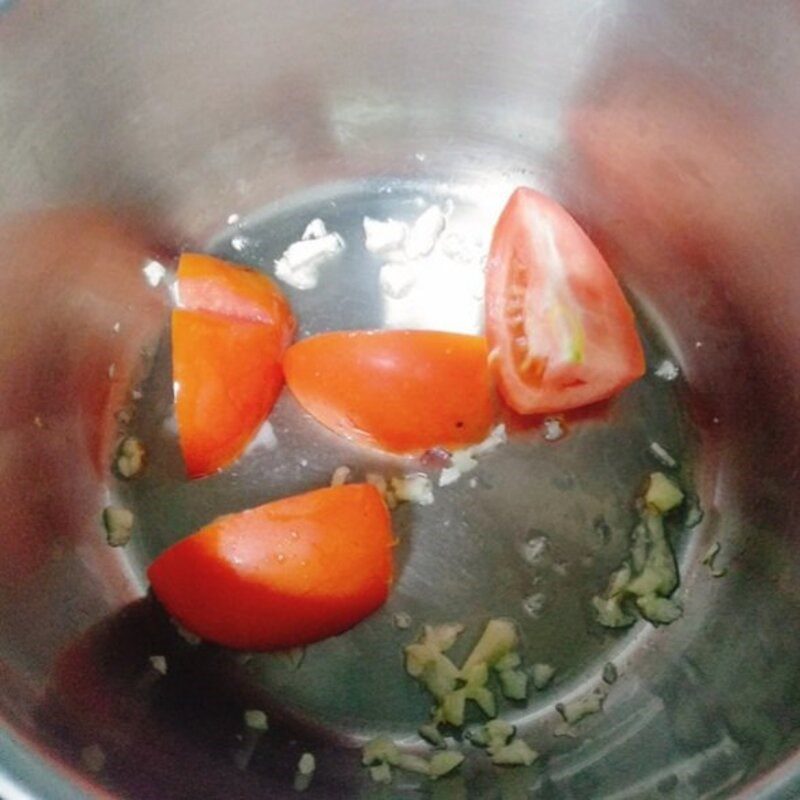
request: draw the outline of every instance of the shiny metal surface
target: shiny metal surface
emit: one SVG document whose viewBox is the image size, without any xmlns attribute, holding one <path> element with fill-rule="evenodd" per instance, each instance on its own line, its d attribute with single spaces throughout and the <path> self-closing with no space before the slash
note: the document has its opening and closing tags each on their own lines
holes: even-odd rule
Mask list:
<svg viewBox="0 0 800 800">
<path fill-rule="evenodd" d="M 755 7 L 743 0 L 453 3 L 262 2 L 46 3 L 21 0 L 0 14 L 0 179 L 0 717 L 0 795 L 6 797 L 293 797 L 292 776 L 299 753 L 311 748 L 320 764 L 308 797 L 793 798 L 800 795 L 800 542 L 798 538 L 800 255 L 797 142 L 800 131 L 800 15 L 789 1 Z M 341 462 L 364 470 L 374 459 L 321 432 L 285 397 L 274 415 L 277 449 L 256 448 L 229 472 L 192 485 L 181 480 L 169 410 L 166 296 L 142 280 L 143 261 L 169 258 L 184 247 L 206 247 L 266 269 L 315 215 L 346 236 L 348 248 L 311 293 L 290 293 L 305 332 L 398 321 L 422 325 L 431 313 L 450 328 L 475 324 L 470 292 L 427 305 L 425 290 L 406 308 L 384 308 L 377 287 L 377 262 L 361 250 L 359 224 L 364 213 L 412 218 L 422 202 L 453 200 L 452 228 L 466 237 L 484 238 L 509 186 L 533 184 L 560 198 L 582 221 L 620 273 L 640 312 L 652 364 L 668 352 L 681 364 L 683 380 L 668 385 L 650 376 L 599 415 L 576 418 L 563 442 L 545 443 L 537 425 L 515 433 L 508 445 L 482 459 L 475 479 L 437 490 L 434 506 L 398 511 L 400 579 L 388 608 L 351 633 L 309 649 L 299 670 L 273 655 L 242 660 L 184 642 L 145 593 L 143 570 L 156 551 L 216 514 L 325 482 Z M 462 774 L 429 786 L 401 777 L 386 796 L 364 780 L 355 746 L 362 735 L 385 730 L 410 743 L 427 704 L 403 675 L 399 647 L 412 635 L 390 625 L 395 610 L 409 611 L 417 623 L 455 618 L 470 623 L 465 645 L 489 614 L 514 614 L 523 626 L 528 660 L 551 660 L 560 670 L 555 686 L 508 713 L 544 758 L 528 771 L 490 770 L 476 754 Z M 586 602 L 619 559 L 632 517 L 629 502 L 649 461 L 651 439 L 679 454 L 706 513 L 699 528 L 677 534 L 686 618 L 669 627 L 609 634 L 591 624 Z M 149 470 L 139 482 L 117 487 L 107 469 L 119 411 L 143 379 L 144 396 L 132 425 L 151 448 Z M 553 738 L 554 705 L 594 685 L 610 658 L 621 671 L 602 714 L 584 722 L 579 739 Z M 106 547 L 97 519 L 110 490 L 137 510 L 136 540 L 123 552 Z M 242 729 L 243 708 L 267 708 L 271 731 L 256 742 Z M 97 742 L 108 758 L 99 776 L 84 770 L 79 751 Z M 713 580 L 700 559 L 717 540 L 728 576 Z M 549 545 L 537 564 L 522 558 L 526 538 L 542 534 Z M 539 618 L 524 615 L 520 600 L 533 591 L 544 596 Z M 161 679 L 147 668 L 149 655 L 166 654 L 170 671 Z M 612 532 L 606 545 L 593 526 L 601 514 Z M 232 235 L 247 237 L 245 250 L 231 249 Z"/>
</svg>

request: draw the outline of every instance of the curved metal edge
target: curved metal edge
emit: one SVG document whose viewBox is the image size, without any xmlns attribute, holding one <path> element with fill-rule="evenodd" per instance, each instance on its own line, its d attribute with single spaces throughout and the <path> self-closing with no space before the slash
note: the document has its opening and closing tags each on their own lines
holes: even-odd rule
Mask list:
<svg viewBox="0 0 800 800">
<path fill-rule="evenodd" d="M 7 729 L 0 731 L 0 799 L 5 800 L 86 800 L 87 796 L 98 797 L 112 797 L 104 791 L 87 791 L 87 785 L 80 788 L 76 785 L 74 778 L 67 769 L 60 768 L 49 760 L 38 755 L 19 738 L 9 733 Z"/>
<path fill-rule="evenodd" d="M 738 791 L 730 800 L 796 800 L 800 795 L 800 749 L 789 758 Z"/>
<path fill-rule="evenodd" d="M 0 799 L 5 800 L 85 800 L 88 796 L 112 799 L 112 795 L 96 786 L 91 790 L 84 784 L 83 789 L 77 786 L 68 770 L 56 768 L 45 759 L 38 756 L 20 740 L 5 731 L 0 731 Z M 796 800 L 800 795 L 800 751 L 755 781 L 739 789 L 730 800 Z"/>
</svg>

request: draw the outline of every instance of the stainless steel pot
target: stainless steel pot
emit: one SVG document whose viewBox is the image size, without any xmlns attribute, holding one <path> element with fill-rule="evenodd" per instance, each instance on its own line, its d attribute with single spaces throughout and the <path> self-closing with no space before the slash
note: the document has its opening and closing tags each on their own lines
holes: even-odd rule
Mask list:
<svg viewBox="0 0 800 800">
<path fill-rule="evenodd" d="M 298 753 L 313 750 L 320 766 L 307 794 L 314 797 L 793 798 L 800 796 L 800 551 L 797 478 L 800 467 L 800 203 L 800 88 L 800 11 L 789 1 L 691 0 L 308 2 L 19 2 L 0 3 L 0 207 L 0 795 L 6 798 L 294 796 L 292 778 Z M 354 238 L 363 212 L 412 215 L 418 200 L 452 200 L 461 229 L 484 237 L 510 185 L 544 187 L 577 214 L 619 272 L 650 330 L 650 361 L 667 351 L 681 366 L 683 379 L 667 390 L 651 376 L 609 409 L 605 422 L 581 420 L 557 448 L 533 433 L 480 470 L 476 494 L 463 485 L 428 510 L 406 509 L 399 518 L 401 577 L 388 609 L 345 637 L 311 648 L 299 670 L 271 655 L 250 662 L 182 641 L 146 593 L 143 569 L 160 548 L 217 514 L 320 483 L 339 462 L 367 468 L 371 459 L 307 426 L 289 399 L 275 413 L 280 445 L 201 485 L 186 485 L 164 419 L 169 413 L 168 354 L 157 344 L 167 321 L 167 299 L 141 279 L 142 262 L 205 246 L 266 268 L 311 216 L 322 214 Z M 411 744 L 427 703 L 403 675 L 391 612 L 410 609 L 417 622 L 454 618 L 474 624 L 517 603 L 539 579 L 545 604 L 524 624 L 529 658 L 553 660 L 560 674 L 553 688 L 508 713 L 544 756 L 530 771 L 494 771 L 474 757 L 461 775 L 433 785 L 402 778 L 383 796 L 363 776 L 355 748 L 364 734 L 383 729 Z M 685 619 L 667 628 L 608 634 L 592 625 L 586 602 L 624 550 L 636 482 L 648 465 L 647 443 L 658 438 L 679 452 L 706 516 L 679 540 Z M 353 251 L 348 270 L 312 294 L 292 295 L 306 331 L 387 323 L 374 288 L 374 262 Z M 107 469 L 121 410 L 150 368 L 137 430 L 156 447 L 145 479 L 129 488 L 116 485 Z M 554 705 L 590 687 L 608 659 L 621 671 L 604 710 L 574 740 L 553 738 Z M 135 507 L 139 521 L 135 541 L 123 554 L 105 545 L 97 520 L 110 488 Z M 545 531 L 550 552 L 533 571 L 518 552 L 532 526 Z M 241 726 L 242 708 L 268 708 L 272 730 L 258 740 Z M 463 324 L 457 292 L 419 313 L 423 323 L 442 313 L 455 328 Z M 713 579 L 700 558 L 717 541 L 728 575 Z M 600 515 L 610 530 L 609 550 L 590 538 Z M 147 668 L 152 654 L 167 654 L 167 676 Z"/>
</svg>

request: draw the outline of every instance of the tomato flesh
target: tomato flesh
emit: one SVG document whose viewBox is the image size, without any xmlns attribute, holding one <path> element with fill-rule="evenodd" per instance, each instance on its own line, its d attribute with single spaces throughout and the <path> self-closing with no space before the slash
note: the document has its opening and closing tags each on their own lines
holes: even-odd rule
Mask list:
<svg viewBox="0 0 800 800">
<path fill-rule="evenodd" d="M 172 355 L 176 410 L 181 448 L 188 475 L 193 478 L 209 475 L 236 459 L 270 411 L 283 385 L 283 378 L 280 362 L 282 348 L 271 327 L 258 323 L 232 320 L 206 313 L 177 310 L 172 313 Z"/>
<path fill-rule="evenodd" d="M 227 317 L 272 325 L 280 331 L 285 340 L 284 346 L 288 346 L 295 331 L 295 322 L 287 300 L 274 283 L 267 276 L 249 268 L 234 265 L 206 254 L 185 253 L 180 256 L 178 271 L 178 306 L 185 309 L 219 314 Z"/>
<path fill-rule="evenodd" d="M 182 254 L 178 270 L 179 308 L 172 314 L 172 344 L 173 378 L 176 389 L 176 411 L 181 447 L 188 475 L 193 478 L 208 475 L 226 466 L 238 457 L 273 407 L 283 385 L 283 374 L 280 362 L 295 330 L 295 321 L 287 302 L 275 285 L 265 276 L 202 254 Z"/>
<path fill-rule="evenodd" d="M 294 647 L 342 633 L 379 608 L 387 598 L 392 577 L 392 549 L 394 545 L 389 515 L 378 489 L 368 484 L 351 484 L 309 492 L 221 518 L 166 550 L 152 564 L 147 573 L 156 596 L 176 620 L 201 638 L 234 648 L 261 651 Z"/>
<path fill-rule="evenodd" d="M 284 361 L 284 369 L 288 386 L 301 405 L 324 425 L 345 437 L 395 453 L 417 453 L 438 446 L 454 449 L 485 439 L 492 421 L 493 411 L 487 362 L 488 350 L 485 338 L 460 334 L 426 331 L 387 331 L 327 332 L 301 341 L 288 348 Z"/>
<path fill-rule="evenodd" d="M 496 225 L 487 266 L 486 305 L 486 329 L 491 351 L 491 362 L 503 397 L 514 410 L 521 414 L 550 413 L 576 408 L 607 399 L 643 375 L 645 367 L 644 356 L 631 309 L 615 277 L 602 255 L 569 213 L 556 202 L 531 189 L 523 188 L 515 190 Z"/>
</svg>

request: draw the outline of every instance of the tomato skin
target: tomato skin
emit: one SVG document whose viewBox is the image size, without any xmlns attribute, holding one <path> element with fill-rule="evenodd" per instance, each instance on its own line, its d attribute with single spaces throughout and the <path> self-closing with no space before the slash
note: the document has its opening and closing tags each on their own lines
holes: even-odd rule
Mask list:
<svg viewBox="0 0 800 800">
<path fill-rule="evenodd" d="M 283 375 L 280 363 L 283 347 L 280 337 L 271 327 L 260 323 L 227 319 L 213 314 L 176 310 L 172 314 L 172 347 L 173 381 L 176 387 L 176 413 L 181 448 L 188 476 L 194 478 L 209 475 L 235 460 L 273 407 L 283 385 Z"/>
<path fill-rule="evenodd" d="M 279 330 L 286 348 L 290 343 L 295 331 L 296 323 L 287 300 L 272 280 L 265 275 L 249 268 L 235 265 L 206 254 L 184 253 L 180 256 L 178 270 L 178 306 L 187 310 L 201 311 L 218 314 L 227 317 L 272 325 Z"/>
<path fill-rule="evenodd" d="M 294 334 L 296 323 L 286 299 L 270 279 L 256 271 L 234 265 L 204 254 L 183 253 L 178 268 L 178 309 L 172 315 L 173 379 L 177 387 L 176 405 L 180 442 L 188 475 L 193 478 L 208 475 L 226 466 L 237 458 L 272 408 L 284 383 L 280 361 Z"/>
<path fill-rule="evenodd" d="M 233 648 L 262 651 L 295 647 L 344 632 L 381 606 L 387 598 L 392 577 L 392 549 L 394 545 L 389 514 L 377 488 L 366 484 L 348 484 L 283 499 L 246 511 L 222 517 L 162 553 L 149 568 L 148 575 L 156 597 L 183 626 L 204 639 Z"/>
<path fill-rule="evenodd" d="M 632 311 L 616 279 L 599 251 L 573 218 L 558 203 L 531 189 L 521 187 L 512 194 L 496 225 L 487 266 L 486 305 L 486 329 L 491 351 L 492 368 L 505 401 L 520 414 L 538 414 L 564 411 L 608 399 L 644 374 L 645 362 Z"/>
<path fill-rule="evenodd" d="M 395 453 L 418 453 L 437 446 L 453 449 L 480 441 L 488 434 L 493 416 L 486 340 L 481 337 L 441 332 L 383 330 L 325 333 L 300 341 L 288 349 L 283 363 L 288 386 L 301 405 L 324 425 L 342 436 Z"/>
</svg>

